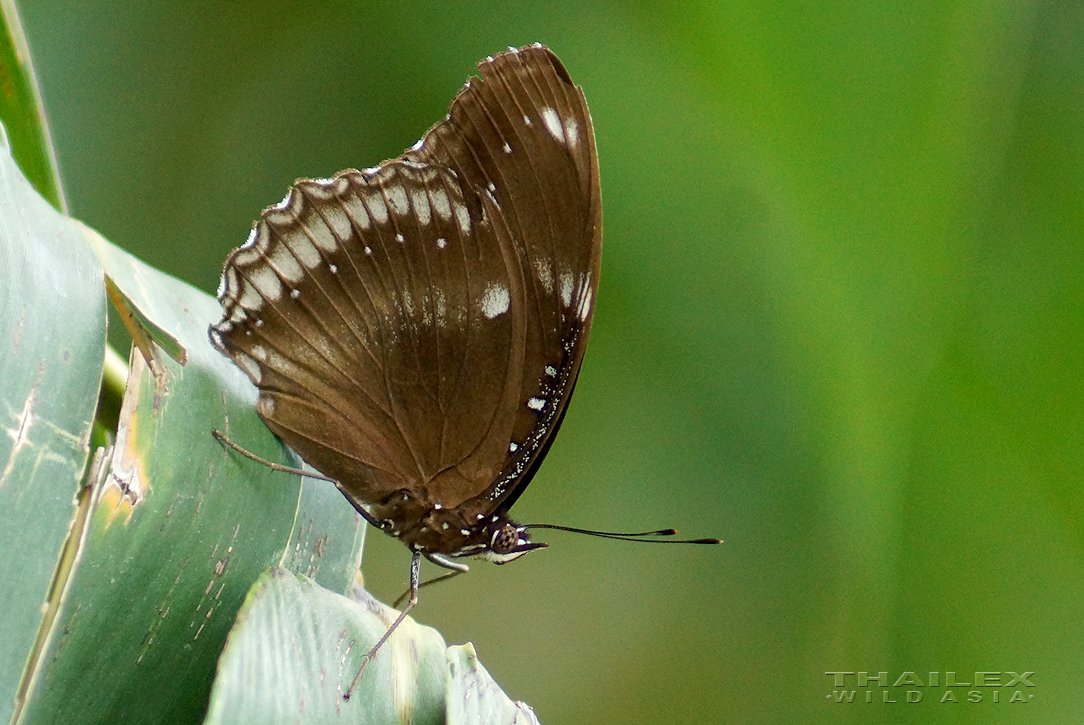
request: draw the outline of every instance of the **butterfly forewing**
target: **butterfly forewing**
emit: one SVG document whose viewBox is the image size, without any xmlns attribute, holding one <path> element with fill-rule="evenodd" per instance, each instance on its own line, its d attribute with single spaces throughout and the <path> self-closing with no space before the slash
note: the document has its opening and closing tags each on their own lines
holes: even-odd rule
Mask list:
<svg viewBox="0 0 1084 725">
<path fill-rule="evenodd" d="M 500 55 L 479 65 L 481 79 L 472 79 L 453 102 L 447 119 L 434 127 L 406 157 L 455 167 L 467 184 L 491 192 L 504 214 L 526 280 L 527 349 L 513 445 L 520 453 L 486 497 L 490 500 L 506 497 L 554 432 L 568 401 L 583 357 L 598 279 L 601 246 L 601 201 L 593 127 L 582 92 L 572 82 L 558 59 L 546 48 L 536 46 Z"/>
<path fill-rule="evenodd" d="M 213 343 L 245 370 L 260 389 L 259 411 L 271 429 L 320 472 L 338 480 L 356 504 L 378 504 L 397 492 L 409 491 L 422 508 L 460 509 L 472 521 L 517 496 L 558 425 L 582 360 L 598 276 L 600 249 L 600 206 L 594 137 L 582 94 L 549 50 L 535 46 L 489 58 L 453 102 L 448 116 L 402 157 L 366 171 L 345 171 L 330 180 L 300 180 L 281 203 L 265 210 L 249 241 L 228 259 L 220 294 L 225 318 L 210 331 Z"/>
</svg>

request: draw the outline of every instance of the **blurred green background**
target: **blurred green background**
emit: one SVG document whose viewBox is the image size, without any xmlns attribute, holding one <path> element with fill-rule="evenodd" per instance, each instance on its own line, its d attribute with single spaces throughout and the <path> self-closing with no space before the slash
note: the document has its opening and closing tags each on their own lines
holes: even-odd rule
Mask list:
<svg viewBox="0 0 1084 725">
<path fill-rule="evenodd" d="M 477 563 L 469 575 L 424 592 L 416 616 L 453 642 L 474 641 L 484 663 L 512 697 L 532 703 L 544 723 L 811 722 L 1079 723 L 1084 715 L 1084 326 L 1084 5 L 1078 2 L 790 3 L 645 3 L 521 2 L 429 3 L 176 3 L 19 1 L 72 213 L 151 264 L 212 292 L 227 252 L 245 240 L 252 220 L 298 176 L 323 176 L 397 155 L 438 119 L 480 58 L 509 46 L 541 41 L 555 49 L 586 94 L 596 125 L 604 198 L 603 272 L 593 333 L 575 401 L 546 464 L 514 511 L 519 520 L 625 530 L 672 526 L 691 536 L 721 536 L 722 548 L 653 547 L 548 533 L 551 549 L 502 568 Z M 895 700 L 837 704 L 828 671 L 941 673 L 939 688 L 887 688 Z M 390 602 L 406 585 L 408 552 L 393 540 L 371 534 L 364 569 L 370 590 Z M 983 688 L 984 701 L 941 703 L 947 670 L 968 683 L 977 671 L 1032 673 L 1033 688 Z M 906 689 L 923 691 L 923 702 L 905 704 Z"/>
</svg>

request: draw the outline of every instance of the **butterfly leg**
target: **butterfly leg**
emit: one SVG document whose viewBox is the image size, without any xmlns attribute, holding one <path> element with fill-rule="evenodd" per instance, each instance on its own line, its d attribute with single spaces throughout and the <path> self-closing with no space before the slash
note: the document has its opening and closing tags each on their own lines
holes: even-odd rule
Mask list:
<svg viewBox="0 0 1084 725">
<path fill-rule="evenodd" d="M 367 666 L 375 657 L 378 651 L 385 643 L 418 602 L 418 591 L 420 587 L 420 563 L 421 553 L 414 550 L 411 563 L 409 599 L 406 605 L 397 618 L 366 655 L 357 674 L 347 691 L 343 694 L 343 699 L 348 701 L 353 691 L 359 682 Z"/>
<path fill-rule="evenodd" d="M 426 558 L 438 565 L 451 570 L 451 572 L 419 584 L 418 589 L 452 578 L 462 573 L 469 571 L 469 567 L 465 564 L 453 561 L 439 554 L 425 553 Z M 410 595 L 413 590 L 408 588 L 393 604 L 393 608 L 398 608 L 401 603 Z"/>
<path fill-rule="evenodd" d="M 422 588 L 457 576 L 462 572 L 455 571 L 421 583 L 418 588 Z M 407 589 L 393 604 L 393 608 L 398 608 L 401 603 L 411 594 L 411 590 Z"/>
</svg>

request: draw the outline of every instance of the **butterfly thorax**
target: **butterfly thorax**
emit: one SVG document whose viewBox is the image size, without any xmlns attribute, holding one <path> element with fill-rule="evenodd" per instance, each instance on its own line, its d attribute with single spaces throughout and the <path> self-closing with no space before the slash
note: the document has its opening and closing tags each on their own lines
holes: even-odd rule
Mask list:
<svg viewBox="0 0 1084 725">
<path fill-rule="evenodd" d="M 401 489 L 370 508 L 369 512 L 385 532 L 399 539 L 410 548 L 429 555 L 435 554 L 455 558 L 473 556 L 483 556 L 497 563 L 505 563 L 529 551 L 545 545 L 530 542 L 524 528 L 514 523 L 504 513 L 486 514 L 470 502 L 451 508 L 422 499 L 410 490 Z"/>
</svg>

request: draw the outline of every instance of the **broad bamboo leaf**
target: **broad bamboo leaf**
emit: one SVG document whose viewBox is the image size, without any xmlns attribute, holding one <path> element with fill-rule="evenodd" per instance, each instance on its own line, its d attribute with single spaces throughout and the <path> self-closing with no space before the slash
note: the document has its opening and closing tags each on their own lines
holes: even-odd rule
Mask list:
<svg viewBox="0 0 1084 725">
<path fill-rule="evenodd" d="M 361 602 L 327 591 L 305 577 L 273 568 L 253 586 L 223 653 L 206 723 L 212 725 L 231 723 L 311 723 L 346 722 L 373 725 L 392 723 L 444 723 L 445 643 L 436 631 L 405 619 L 367 668 L 349 702 L 342 699 L 369 649 L 385 631 L 397 613 L 365 596 Z"/>
<path fill-rule="evenodd" d="M 6 138 L 0 128 L 0 339 L 4 342 L 0 362 L 0 546 L 0 578 L 4 583 L 0 596 L 0 721 L 10 718 L 26 662 L 43 624 L 43 610 L 77 507 L 79 486 L 89 453 L 90 436 L 105 353 L 106 313 L 101 267 L 83 240 L 81 229 L 58 213 L 32 189 L 10 157 Z"/>
<path fill-rule="evenodd" d="M 18 16 L 14 0 L 2 0 L 0 19 L 0 75 L 0 118 L 8 132 L 12 155 L 30 182 L 58 211 L 67 211 L 53 148 L 28 48 Z"/>
</svg>

